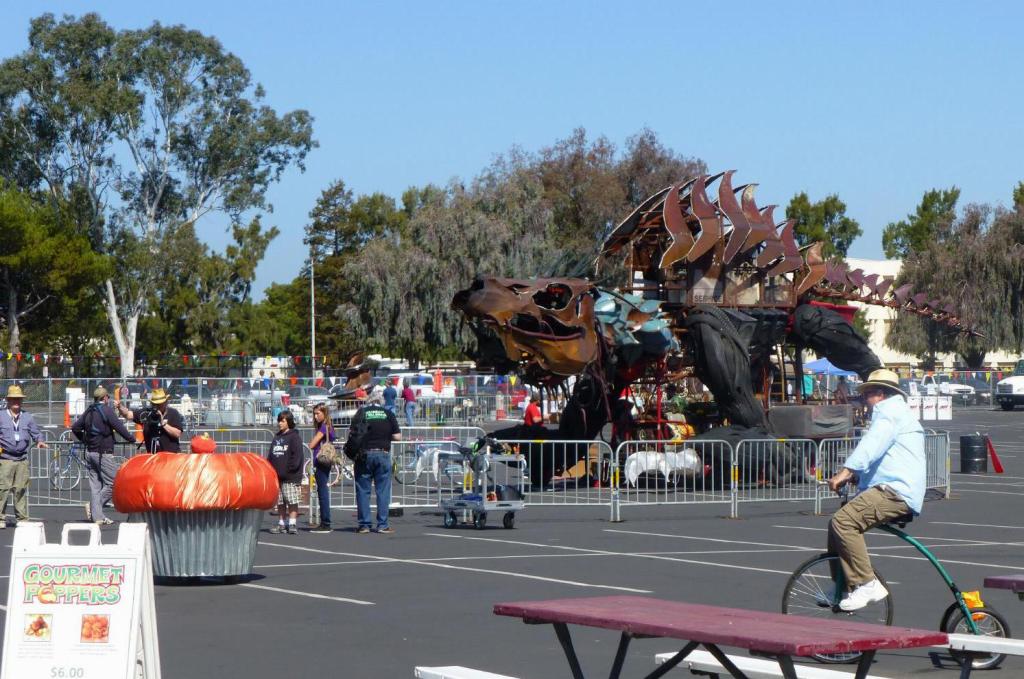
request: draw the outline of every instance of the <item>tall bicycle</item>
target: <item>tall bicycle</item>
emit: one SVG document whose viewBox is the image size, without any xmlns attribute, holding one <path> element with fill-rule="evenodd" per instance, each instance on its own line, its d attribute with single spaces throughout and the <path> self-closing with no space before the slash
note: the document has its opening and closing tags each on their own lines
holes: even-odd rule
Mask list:
<svg viewBox="0 0 1024 679">
<path fill-rule="evenodd" d="M 885 599 L 851 612 L 840 610 L 839 605 L 847 589 L 844 574 L 837 555 L 824 553 L 814 557 L 797 567 L 784 588 L 781 607 L 782 613 L 825 618 L 841 616 L 849 620 L 876 624 L 891 625 L 894 617 L 894 604 L 892 591 L 878 570 L 873 568 L 875 576 L 890 593 Z M 956 585 L 947 571 L 927 547 L 903 530 L 913 519 L 913 514 L 908 514 L 875 527 L 900 539 L 914 547 L 935 569 L 952 594 L 953 601 L 942 614 L 939 625 L 940 631 L 1000 637 L 1009 637 L 1011 633 L 1006 619 L 992 607 L 982 605 L 977 592 L 964 592 Z M 993 669 L 1004 661 L 1006 654 L 985 654 L 950 651 L 960 665 L 970 661 L 972 669 Z M 817 654 L 814 659 L 827 663 L 852 663 L 860 659 L 861 652 L 850 652 L 843 654 Z M 843 505 L 847 496 L 842 492 Z"/>
</svg>

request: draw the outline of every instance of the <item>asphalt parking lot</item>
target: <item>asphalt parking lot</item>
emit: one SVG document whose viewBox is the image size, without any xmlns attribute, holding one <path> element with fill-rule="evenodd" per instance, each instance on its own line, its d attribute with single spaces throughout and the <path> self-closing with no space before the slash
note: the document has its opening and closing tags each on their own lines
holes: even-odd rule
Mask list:
<svg viewBox="0 0 1024 679">
<path fill-rule="evenodd" d="M 518 516 L 514 531 L 493 522 L 484 530 L 442 527 L 439 513 L 415 509 L 394 520 L 395 535 L 360 535 L 341 527 L 355 522 L 349 510 L 338 514 L 333 534 L 261 535 L 255 577 L 242 584 L 205 583 L 189 586 L 157 586 L 156 599 L 163 677 L 196 679 L 234 677 L 261 679 L 324 674 L 345 677 L 412 677 L 415 665 L 464 665 L 527 679 L 569 676 L 561 649 L 550 626 L 531 626 L 491 613 L 494 602 L 628 593 L 683 601 L 777 611 L 788 573 L 823 546 L 827 516 L 815 516 L 808 501 L 744 505 L 741 520 L 727 519 L 728 505 L 628 507 L 621 523 L 608 523 L 607 507 L 532 507 Z M 985 576 L 1024 572 L 1024 413 L 973 409 L 957 411 L 953 422 L 933 424 L 952 433 L 953 497 L 930 502 L 908 530 L 935 551 L 962 589 L 979 589 Z M 898 625 L 935 629 L 951 597 L 929 564 L 909 547 L 884 534 L 868 534 L 875 567 L 891 582 Z M 879 654 L 871 674 L 886 677 L 957 677 L 959 670 L 945 653 L 919 650 Z M 1005 474 L 959 475 L 958 436 L 977 431 L 991 434 L 1006 469 Z M 616 650 L 617 634 L 573 627 L 577 649 L 587 673 L 606 673 Z M 675 649 L 665 640 L 638 640 L 633 644 L 622 676 L 640 676 L 652 670 L 654 653 Z M 983 599 L 1003 614 L 1018 637 L 1024 636 L 1024 603 L 1007 591 L 983 591 Z M 54 540 L 63 521 L 80 519 L 77 510 L 53 508 L 38 511 Z M 992 676 L 1024 677 L 1024 659 L 1010 657 Z M 9 548 L 13 531 L 0 532 L 0 544 Z M 6 583 L 9 561 L 0 557 L 0 575 Z"/>
</svg>

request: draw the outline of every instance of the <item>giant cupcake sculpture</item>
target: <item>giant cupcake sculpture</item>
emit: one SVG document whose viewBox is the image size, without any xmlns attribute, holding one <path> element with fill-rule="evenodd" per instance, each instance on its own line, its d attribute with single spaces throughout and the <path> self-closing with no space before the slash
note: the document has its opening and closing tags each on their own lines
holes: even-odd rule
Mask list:
<svg viewBox="0 0 1024 679">
<path fill-rule="evenodd" d="M 195 437 L 191 444 L 193 454 L 160 453 L 139 455 L 132 458 L 119 470 L 114 483 L 113 498 L 116 509 L 121 512 L 140 515 L 149 526 L 152 538 L 154 575 L 162 577 L 241 576 L 252 572 L 258 533 L 264 511 L 276 506 L 278 494 L 277 476 L 269 462 L 254 453 L 215 454 L 215 441 L 206 437 Z"/>
</svg>

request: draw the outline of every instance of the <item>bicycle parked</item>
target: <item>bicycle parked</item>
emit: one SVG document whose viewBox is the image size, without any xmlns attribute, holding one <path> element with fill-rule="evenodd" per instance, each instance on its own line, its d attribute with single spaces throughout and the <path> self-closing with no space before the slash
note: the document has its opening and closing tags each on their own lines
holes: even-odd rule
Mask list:
<svg viewBox="0 0 1024 679">
<path fill-rule="evenodd" d="M 843 570 L 837 555 L 823 553 L 798 566 L 789 579 L 784 589 L 781 609 L 783 613 L 827 618 L 837 616 L 850 620 L 891 626 L 894 616 L 894 597 L 883 576 L 874 568 L 874 575 L 890 593 L 884 599 L 851 612 L 841 610 L 839 605 L 847 589 Z M 1011 634 L 1007 620 L 992 607 L 983 605 L 977 592 L 964 592 L 955 584 L 947 571 L 927 547 L 902 529 L 915 518 L 911 513 L 875 527 L 899 538 L 919 551 L 936 570 L 953 595 L 953 602 L 944 610 L 939 623 L 939 630 L 951 633 L 965 633 L 1008 638 Z M 950 651 L 955 660 L 962 665 L 970 661 L 972 669 L 993 669 L 1003 662 L 1005 654 L 970 653 Z M 843 654 L 821 654 L 813 656 L 822 663 L 850 663 L 858 661 L 862 654 L 855 651 Z M 841 491 L 840 496 L 844 505 L 849 496 Z"/>
<path fill-rule="evenodd" d="M 58 491 L 69 491 L 77 488 L 87 468 L 85 456 L 86 449 L 83 443 L 74 443 L 65 451 L 61 453 L 59 449 L 55 449 L 48 467 L 48 476 L 51 486 Z"/>
</svg>

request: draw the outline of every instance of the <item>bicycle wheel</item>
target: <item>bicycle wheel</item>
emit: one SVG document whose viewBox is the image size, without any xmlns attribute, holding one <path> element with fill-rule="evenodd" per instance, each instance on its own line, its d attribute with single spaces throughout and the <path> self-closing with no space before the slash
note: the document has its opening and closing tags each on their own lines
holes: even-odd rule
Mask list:
<svg viewBox="0 0 1024 679">
<path fill-rule="evenodd" d="M 992 608 L 991 607 L 971 608 L 971 615 L 981 635 L 997 637 L 1010 637 L 1010 631 L 1009 626 L 1004 617 Z M 979 670 L 993 669 L 999 666 L 1007 656 L 1005 654 L 977 653 L 966 653 L 951 650 L 951 654 L 958 663 L 963 664 L 970 659 L 972 669 Z M 947 633 L 970 634 L 972 633 L 962 610 L 957 606 L 949 616 L 944 629 Z"/>
<path fill-rule="evenodd" d="M 415 477 L 415 465 L 410 466 L 401 454 L 393 453 L 391 471 L 393 481 L 400 485 L 404 485 L 413 481 Z"/>
<path fill-rule="evenodd" d="M 75 453 L 69 451 L 51 459 L 48 470 L 48 475 L 51 486 L 58 491 L 69 491 L 77 488 L 81 480 L 82 467 Z"/>
<path fill-rule="evenodd" d="M 891 594 L 881 601 L 852 612 L 841 611 L 838 606 L 844 592 L 837 591 L 832 573 L 838 573 L 842 567 L 836 555 L 821 554 L 805 562 L 796 569 L 785 586 L 782 599 L 781 612 L 785 614 L 824 618 L 834 618 L 876 624 L 891 625 L 895 613 Z M 812 656 L 822 663 L 853 663 L 861 657 L 861 651 L 839 654 L 819 654 Z M 888 589 L 887 583 L 876 570 L 875 577 Z"/>
</svg>

